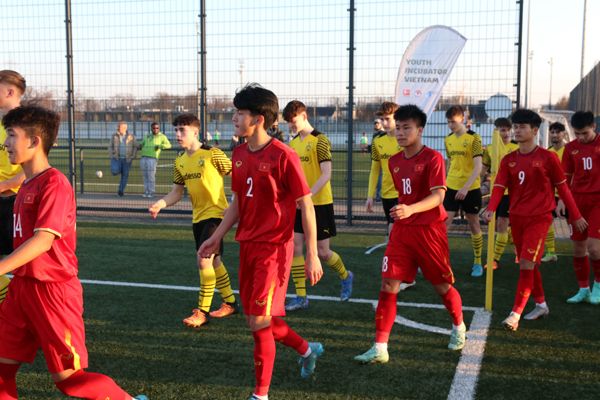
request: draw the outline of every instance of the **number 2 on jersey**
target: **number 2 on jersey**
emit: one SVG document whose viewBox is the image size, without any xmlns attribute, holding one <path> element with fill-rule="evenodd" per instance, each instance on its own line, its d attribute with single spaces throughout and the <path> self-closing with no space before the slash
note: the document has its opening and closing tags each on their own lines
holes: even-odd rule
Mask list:
<svg viewBox="0 0 600 400">
<path fill-rule="evenodd" d="M 247 184 L 249 184 L 249 188 L 246 196 L 249 197 L 253 197 L 252 191 L 253 185 L 253 181 L 251 177 L 250 176 L 247 180 Z"/>
</svg>

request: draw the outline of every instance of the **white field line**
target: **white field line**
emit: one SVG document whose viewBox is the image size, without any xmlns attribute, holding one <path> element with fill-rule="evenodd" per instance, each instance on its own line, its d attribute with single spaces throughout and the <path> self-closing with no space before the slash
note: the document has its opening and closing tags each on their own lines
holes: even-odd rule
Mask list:
<svg viewBox="0 0 600 400">
<path fill-rule="evenodd" d="M 450 400 L 467 400 L 474 399 L 479 373 L 481 366 L 491 319 L 491 314 L 478 307 L 463 307 L 463 311 L 474 311 L 474 316 L 467 334 L 467 340 L 458 363 L 448 398 Z M 199 291 L 199 287 L 150 284 L 109 281 L 88 280 L 82 279 L 81 283 L 114 286 L 190 291 Z M 450 335 L 450 330 L 415 322 L 398 315 L 395 322 L 413 328 L 446 335 Z M 445 305 L 437 304 L 397 302 L 398 306 L 407 307 L 445 309 Z M 378 301 L 367 299 L 350 299 L 347 301 L 353 303 L 370 304 L 376 309 Z M 329 301 L 340 301 L 338 297 L 311 295 L 311 299 Z M 296 294 L 289 294 L 285 297 L 293 298 Z M 237 294 L 238 290 L 232 291 Z"/>
</svg>

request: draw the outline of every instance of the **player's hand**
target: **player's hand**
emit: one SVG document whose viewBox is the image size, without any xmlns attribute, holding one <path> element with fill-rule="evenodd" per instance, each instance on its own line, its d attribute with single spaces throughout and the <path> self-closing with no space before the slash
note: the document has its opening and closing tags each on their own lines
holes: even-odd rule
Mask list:
<svg viewBox="0 0 600 400">
<path fill-rule="evenodd" d="M 408 218 L 414 214 L 413 208 L 410 205 L 401 204 L 394 206 L 390 211 L 390 216 L 396 220 L 400 220 L 403 219 Z"/>
<path fill-rule="evenodd" d="M 563 201 L 561 200 L 559 200 L 555 211 L 559 218 L 565 218 L 565 214 L 566 208 Z"/>
<path fill-rule="evenodd" d="M 468 188 L 464 188 L 464 187 L 458 191 L 455 196 L 455 200 L 463 200 L 465 199 L 468 192 Z"/>
<path fill-rule="evenodd" d="M 156 218 L 161 208 L 158 203 L 153 204 L 149 209 L 149 212 L 153 218 Z"/>
<path fill-rule="evenodd" d="M 310 280 L 312 286 L 314 286 L 321 278 L 323 274 L 321 263 L 316 254 L 312 255 L 307 254 L 305 264 L 305 278 Z"/>
<path fill-rule="evenodd" d="M 222 216 L 224 217 L 228 211 L 229 209 L 229 207 L 225 208 L 221 215 Z"/>
<path fill-rule="evenodd" d="M 493 218 L 494 214 L 495 213 L 491 211 L 487 211 L 483 214 L 483 218 L 484 222 L 489 223 Z"/>
<path fill-rule="evenodd" d="M 587 229 L 588 225 L 587 221 L 583 218 L 580 218 L 579 220 L 572 222 L 572 226 L 578 231 L 581 233 L 582 233 Z"/>
<path fill-rule="evenodd" d="M 368 197 L 366 203 L 366 211 L 370 213 L 374 212 L 373 211 L 373 197 Z"/>
<path fill-rule="evenodd" d="M 216 253 L 220 244 L 220 241 L 218 241 L 213 237 L 212 237 L 207 240 L 203 242 L 203 243 L 200 247 L 197 254 L 199 258 L 208 258 L 212 257 L 212 255 Z"/>
</svg>

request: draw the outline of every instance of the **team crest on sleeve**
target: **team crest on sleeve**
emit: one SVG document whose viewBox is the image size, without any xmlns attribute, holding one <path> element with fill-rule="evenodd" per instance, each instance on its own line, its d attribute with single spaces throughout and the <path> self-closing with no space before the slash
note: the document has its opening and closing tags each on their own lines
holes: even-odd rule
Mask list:
<svg viewBox="0 0 600 400">
<path fill-rule="evenodd" d="M 260 163 L 259 167 L 259 171 L 266 172 L 268 172 L 270 169 L 270 164 L 266 163 Z"/>
<path fill-rule="evenodd" d="M 511 162 L 510 164 L 509 162 L 509 165 L 511 168 L 515 166 L 517 164 L 515 162 Z"/>
<path fill-rule="evenodd" d="M 424 164 L 417 164 L 415 167 L 415 171 L 417 172 L 425 170 L 424 169 Z"/>
<path fill-rule="evenodd" d="M 242 165 L 242 161 L 236 161 L 235 165 L 237 166 L 235 167 L 240 167 Z"/>
<path fill-rule="evenodd" d="M 32 204 L 34 203 L 35 195 L 34 193 L 27 193 L 25 196 L 24 203 L 27 204 Z"/>
</svg>

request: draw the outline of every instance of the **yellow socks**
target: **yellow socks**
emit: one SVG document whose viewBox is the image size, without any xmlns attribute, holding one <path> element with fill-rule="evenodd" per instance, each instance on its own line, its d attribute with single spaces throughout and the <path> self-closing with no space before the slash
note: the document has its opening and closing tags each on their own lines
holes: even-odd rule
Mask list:
<svg viewBox="0 0 600 400">
<path fill-rule="evenodd" d="M 225 302 L 231 304 L 236 302 L 235 297 L 232 290 L 228 273 L 223 263 L 219 267 L 214 269 L 216 280 L 216 287 Z"/>
<path fill-rule="evenodd" d="M 209 312 L 212 301 L 213 296 L 216 283 L 215 271 L 213 267 L 205 269 L 200 269 L 200 282 L 199 303 L 198 308 L 205 312 Z"/>
<path fill-rule="evenodd" d="M 495 261 L 499 262 L 506 245 L 508 240 L 508 233 L 498 233 L 496 237 L 494 252 L 494 259 Z"/>
<path fill-rule="evenodd" d="M 514 241 L 512 235 L 511 229 L 509 226 L 507 231 L 508 237 L 508 244 L 514 245 Z"/>
<path fill-rule="evenodd" d="M 346 279 L 349 275 L 340 257 L 337 253 L 333 252 L 333 255 L 330 260 L 326 261 L 326 264 L 334 271 L 339 275 L 342 280 Z"/>
<path fill-rule="evenodd" d="M 474 264 L 480 264 L 481 266 L 481 260 L 483 244 L 483 236 L 481 230 L 479 233 L 475 235 L 471 234 L 474 251 Z"/>
<path fill-rule="evenodd" d="M 545 245 L 547 249 L 547 252 L 550 253 L 554 254 L 556 250 L 555 247 L 555 233 L 553 227 L 553 225 L 551 224 L 546 238 Z"/>
<path fill-rule="evenodd" d="M 8 284 L 10 283 L 10 279 L 5 275 L 0 275 L 0 302 L 1 304 L 4 299 L 8 291 Z"/>
<path fill-rule="evenodd" d="M 298 257 L 293 257 L 291 269 L 291 276 L 296 288 L 296 292 L 297 296 L 306 297 L 307 295 L 306 291 L 305 272 L 305 263 L 304 256 L 300 256 Z"/>
</svg>

